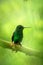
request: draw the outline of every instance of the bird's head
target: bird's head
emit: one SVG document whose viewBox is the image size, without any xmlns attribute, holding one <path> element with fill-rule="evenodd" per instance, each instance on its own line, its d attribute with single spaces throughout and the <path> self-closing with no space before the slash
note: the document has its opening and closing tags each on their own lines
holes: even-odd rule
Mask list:
<svg viewBox="0 0 43 65">
<path fill-rule="evenodd" d="M 16 30 L 23 30 L 25 28 L 21 25 L 18 25 L 16 28 Z"/>
<path fill-rule="evenodd" d="M 17 30 L 23 31 L 23 29 L 28 28 L 32 28 L 30 27 L 25 27 L 21 25 L 19 25 L 16 27 L 16 31 Z"/>
</svg>

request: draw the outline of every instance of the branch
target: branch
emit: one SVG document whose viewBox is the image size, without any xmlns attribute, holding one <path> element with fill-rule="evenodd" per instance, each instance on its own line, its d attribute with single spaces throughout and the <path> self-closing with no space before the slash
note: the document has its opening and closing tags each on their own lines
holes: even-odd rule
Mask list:
<svg viewBox="0 0 43 65">
<path fill-rule="evenodd" d="M 1 47 L 13 50 L 14 51 L 19 51 L 25 53 L 27 55 L 39 57 L 41 57 L 41 56 L 40 52 L 35 50 L 31 48 L 26 47 L 22 45 L 23 46 L 18 45 L 14 46 L 10 45 L 13 43 L 11 42 L 0 39 L 0 47 Z"/>
</svg>

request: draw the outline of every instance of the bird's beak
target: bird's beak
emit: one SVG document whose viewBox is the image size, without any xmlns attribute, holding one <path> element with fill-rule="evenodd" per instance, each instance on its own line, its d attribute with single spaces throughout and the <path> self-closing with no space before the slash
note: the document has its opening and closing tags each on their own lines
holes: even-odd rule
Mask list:
<svg viewBox="0 0 43 65">
<path fill-rule="evenodd" d="M 23 27 L 26 28 L 32 28 L 30 27 Z"/>
</svg>

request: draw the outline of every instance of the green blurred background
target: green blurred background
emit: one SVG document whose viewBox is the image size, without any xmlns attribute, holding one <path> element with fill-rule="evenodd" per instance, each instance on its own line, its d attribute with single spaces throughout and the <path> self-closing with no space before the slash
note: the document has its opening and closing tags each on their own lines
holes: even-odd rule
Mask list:
<svg viewBox="0 0 43 65">
<path fill-rule="evenodd" d="M 43 0 L 0 0 L 0 39 L 2 39 L 6 40 L 11 41 L 11 37 L 13 32 L 15 29 L 17 25 L 29 26 L 33 28 L 29 29 L 24 29 L 23 33 L 24 35 L 23 42 L 22 40 L 22 45 L 23 45 L 29 48 L 35 49 L 40 51 L 40 53 L 43 53 Z M 25 54 L 21 52 L 19 52 L 15 53 L 14 51 L 7 49 L 3 49 L 5 48 L 0 47 L 0 65 L 43 65 L 43 54 L 41 54 L 42 56 L 42 58 L 31 56 Z"/>
</svg>

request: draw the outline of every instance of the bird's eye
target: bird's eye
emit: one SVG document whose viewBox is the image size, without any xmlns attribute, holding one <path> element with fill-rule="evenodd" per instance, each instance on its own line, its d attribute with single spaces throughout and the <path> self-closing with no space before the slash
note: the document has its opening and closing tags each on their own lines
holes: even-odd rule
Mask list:
<svg viewBox="0 0 43 65">
<path fill-rule="evenodd" d="M 20 26 L 19 29 L 21 29 Z"/>
</svg>

